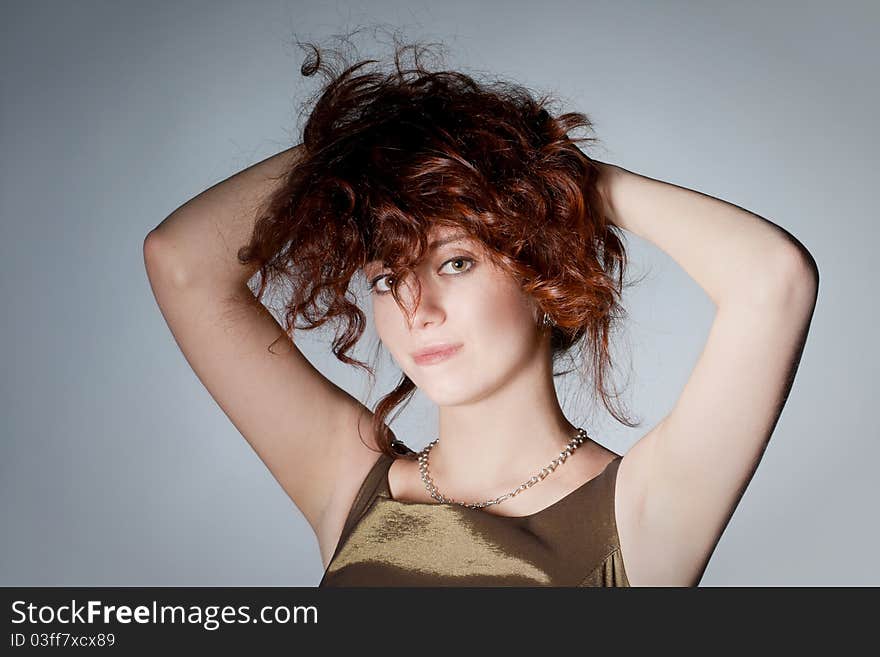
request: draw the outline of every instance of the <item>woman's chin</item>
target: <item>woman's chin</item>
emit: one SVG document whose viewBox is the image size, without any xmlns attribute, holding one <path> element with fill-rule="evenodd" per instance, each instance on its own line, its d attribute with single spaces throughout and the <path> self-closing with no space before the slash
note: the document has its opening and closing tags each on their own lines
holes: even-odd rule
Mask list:
<svg viewBox="0 0 880 657">
<path fill-rule="evenodd" d="M 457 406 L 472 401 L 474 396 L 472 390 L 462 388 L 460 379 L 458 382 L 450 382 L 450 386 L 440 385 L 437 381 L 420 388 L 421 392 L 430 400 L 438 406 Z M 453 390 L 453 386 L 458 383 Z"/>
</svg>

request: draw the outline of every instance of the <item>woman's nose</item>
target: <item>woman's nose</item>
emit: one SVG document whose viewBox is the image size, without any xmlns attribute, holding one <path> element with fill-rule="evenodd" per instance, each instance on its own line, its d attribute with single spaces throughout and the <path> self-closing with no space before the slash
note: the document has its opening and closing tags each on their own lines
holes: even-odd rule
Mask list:
<svg viewBox="0 0 880 657">
<path fill-rule="evenodd" d="M 437 322 L 444 316 L 439 291 L 433 287 L 430 281 L 423 281 L 415 276 L 404 280 L 401 286 L 401 296 L 412 316 L 413 325 L 419 325 L 429 322 Z"/>
</svg>

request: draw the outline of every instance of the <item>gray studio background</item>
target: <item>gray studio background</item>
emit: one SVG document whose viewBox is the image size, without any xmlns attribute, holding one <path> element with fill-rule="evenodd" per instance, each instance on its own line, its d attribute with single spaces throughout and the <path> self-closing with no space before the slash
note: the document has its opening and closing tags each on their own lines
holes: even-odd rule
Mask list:
<svg viewBox="0 0 880 657">
<path fill-rule="evenodd" d="M 290 146 L 298 135 L 297 105 L 319 82 L 299 76 L 303 53 L 292 42 L 292 34 L 320 41 L 360 25 L 388 24 L 415 39 L 444 41 L 448 67 L 493 73 L 557 95 L 566 107 L 591 116 L 602 145 L 583 148 L 598 159 L 723 198 L 780 224 L 806 245 L 820 266 L 819 300 L 795 384 L 766 454 L 707 568 L 702 585 L 880 585 L 877 466 L 880 449 L 876 419 L 878 238 L 877 191 L 878 10 L 873 2 L 524 2 L 292 2 L 4 2 L 0 10 L 2 167 L 0 174 L 0 289 L 2 293 L 1 586 L 316 585 L 323 573 L 317 542 L 301 514 L 194 375 L 174 341 L 150 290 L 142 259 L 144 235 L 186 200 L 241 169 Z M 630 234 L 631 277 L 648 274 L 625 298 L 631 321 L 620 343 L 631 352 L 632 377 L 625 399 L 643 426 L 627 430 L 603 412 L 588 419 L 593 437 L 622 454 L 670 409 L 702 349 L 715 310 L 701 289 L 662 251 Z M 368 379 L 332 358 L 327 334 L 299 334 L 300 349 L 332 380 L 364 401 Z M 392 427 L 415 450 L 431 440 L 437 413 L 420 394 Z M 380 362 L 378 391 L 388 390 L 397 376 L 387 353 Z M 390 52 L 367 32 L 359 43 L 365 56 Z M 569 390 L 560 389 L 567 413 L 583 417 Z M 372 330 L 354 354 L 368 358 L 376 339 Z"/>
</svg>

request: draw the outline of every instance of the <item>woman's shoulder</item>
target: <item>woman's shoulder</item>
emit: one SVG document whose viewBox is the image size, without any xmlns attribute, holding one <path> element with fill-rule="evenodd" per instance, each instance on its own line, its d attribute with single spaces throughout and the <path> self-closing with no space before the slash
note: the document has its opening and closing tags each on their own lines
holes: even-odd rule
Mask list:
<svg viewBox="0 0 880 657">
<path fill-rule="evenodd" d="M 347 464 L 346 471 L 338 483 L 337 498 L 336 502 L 327 512 L 321 527 L 317 533 L 323 561 L 327 563 L 330 557 L 362 511 L 368 506 L 379 492 L 391 465 L 400 458 L 406 458 L 405 454 L 416 454 L 411 450 L 407 451 L 399 446 L 392 451 L 400 450 L 404 453 L 397 457 L 390 456 L 384 452 L 372 449 L 367 453 Z"/>
</svg>

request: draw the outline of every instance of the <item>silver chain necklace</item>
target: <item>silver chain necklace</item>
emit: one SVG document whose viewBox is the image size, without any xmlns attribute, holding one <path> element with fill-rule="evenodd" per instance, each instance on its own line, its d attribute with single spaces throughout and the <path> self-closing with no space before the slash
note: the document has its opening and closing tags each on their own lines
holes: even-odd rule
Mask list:
<svg viewBox="0 0 880 657">
<path fill-rule="evenodd" d="M 516 495 L 544 479 L 571 455 L 588 437 L 584 429 L 579 428 L 575 436 L 571 439 L 566 447 L 549 465 L 542 469 L 540 473 L 532 477 L 512 491 L 494 499 L 479 503 L 470 503 L 460 502 L 443 496 L 434 484 L 432 479 L 428 473 L 428 455 L 433 446 L 439 442 L 439 437 L 427 445 L 423 450 L 418 453 L 419 467 L 424 484 L 431 497 L 441 503 L 451 503 L 473 508 L 481 508 L 502 502 Z"/>
</svg>

